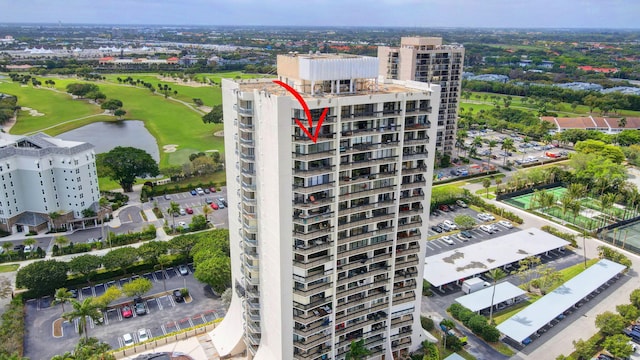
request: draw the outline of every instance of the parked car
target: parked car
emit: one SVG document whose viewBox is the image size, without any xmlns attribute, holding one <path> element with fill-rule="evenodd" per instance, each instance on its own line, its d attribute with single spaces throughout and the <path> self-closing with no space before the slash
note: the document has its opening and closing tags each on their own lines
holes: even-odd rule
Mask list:
<svg viewBox="0 0 640 360">
<path fill-rule="evenodd" d="M 187 207 L 186 209 L 185 207 L 185 212 L 188 214 L 193 214 L 193 212 L 194 212 L 192 208 Z"/>
<path fill-rule="evenodd" d="M 217 191 L 215 187 L 210 187 L 210 189 L 209 189 L 211 193 L 216 193 Z"/>
<path fill-rule="evenodd" d="M 444 236 L 440 238 L 441 240 L 450 245 L 454 245 L 454 241 L 448 236 Z"/>
<path fill-rule="evenodd" d="M 180 208 L 179 211 L 179 215 L 183 216 L 187 214 L 186 210 L 182 208 Z"/>
<path fill-rule="evenodd" d="M 130 346 L 134 344 L 134 340 L 132 334 L 128 333 L 125 333 L 123 336 L 123 340 L 124 346 Z"/>
<path fill-rule="evenodd" d="M 179 221 L 181 222 L 178 222 L 178 226 L 179 228 L 188 229 L 188 227 L 189 227 L 187 223 L 183 221 Z"/>
<path fill-rule="evenodd" d="M 210 194 L 210 189 L 208 188 L 204 188 L 203 190 L 205 194 Z"/>
<path fill-rule="evenodd" d="M 69 292 L 71 293 L 71 297 L 74 298 L 78 298 L 78 291 L 75 289 L 70 289 Z"/>
<path fill-rule="evenodd" d="M 138 332 L 138 336 L 139 342 L 143 342 L 149 339 L 149 335 L 146 329 L 139 329 Z"/>
<path fill-rule="evenodd" d="M 493 228 L 491 226 L 487 225 L 480 225 L 479 229 L 480 228 L 483 231 L 489 234 L 493 234 L 494 232 Z"/>
<path fill-rule="evenodd" d="M 455 230 L 457 229 L 457 225 L 453 222 L 450 220 L 445 220 L 444 219 L 443 224 L 446 224 L 450 229 Z"/>
<path fill-rule="evenodd" d="M 459 233 L 455 236 L 459 239 L 466 242 L 467 240 L 468 242 L 468 238 L 461 233 Z"/>
<path fill-rule="evenodd" d="M 444 230 L 442 231 L 447 231 L 447 232 L 451 230 L 451 229 L 447 224 L 443 223 L 439 223 L 438 226 Z"/>
<path fill-rule="evenodd" d="M 164 197 L 165 200 L 171 200 L 171 196 L 167 194 L 165 194 Z"/>
<path fill-rule="evenodd" d="M 203 189 L 199 187 L 195 189 L 196 193 L 199 195 L 203 195 L 205 194 Z"/>
<path fill-rule="evenodd" d="M 514 227 L 513 226 L 509 221 L 504 220 L 500 220 L 499 222 L 498 220 L 498 224 L 499 224 L 505 227 L 506 228 L 510 229 Z"/>
<path fill-rule="evenodd" d="M 435 225 L 431 227 L 431 231 L 432 230 L 438 233 L 442 233 L 443 231 L 443 229 L 439 226 Z"/>
<path fill-rule="evenodd" d="M 439 206 L 438 209 L 445 212 L 449 212 L 449 207 L 447 205 L 443 204 Z"/>
<path fill-rule="evenodd" d="M 132 308 L 128 305 L 124 305 L 121 309 L 122 316 L 125 318 L 129 318 L 133 317 L 133 313 Z"/>
<path fill-rule="evenodd" d="M 464 201 L 460 200 L 456 200 L 456 205 L 457 205 L 462 208 L 467 208 L 468 206 Z"/>
<path fill-rule="evenodd" d="M 34 249 L 34 245 L 26 245 L 23 250 L 24 253 L 31 253 Z"/>
<path fill-rule="evenodd" d="M 432 216 L 436 217 L 440 215 L 440 213 L 436 210 L 435 210 L 431 212 L 431 216 Z"/>
<path fill-rule="evenodd" d="M 191 195 L 195 196 L 196 194 L 197 196 L 197 191 L 196 190 L 192 190 L 190 191 Z"/>
<path fill-rule="evenodd" d="M 211 204 L 213 201 L 211 198 L 207 197 L 204 199 L 206 204 Z"/>
<path fill-rule="evenodd" d="M 465 230 L 461 231 L 460 234 L 461 234 L 467 238 L 470 239 L 473 237 L 469 231 Z"/>
<path fill-rule="evenodd" d="M 178 302 L 183 302 L 184 300 L 183 294 L 182 294 L 181 290 L 177 289 L 173 291 L 173 296 L 175 301 Z"/>
<path fill-rule="evenodd" d="M 143 315 L 147 314 L 147 311 L 145 306 L 143 302 L 136 302 L 134 305 L 136 315 Z"/>
<path fill-rule="evenodd" d="M 188 275 L 189 271 L 187 266 L 185 265 L 180 265 L 178 266 L 178 270 L 180 274 L 180 275 L 184 276 Z"/>
<path fill-rule="evenodd" d="M 218 202 L 223 204 L 226 208 L 228 205 L 226 199 L 222 197 L 219 197 L 218 200 Z"/>
<path fill-rule="evenodd" d="M 218 204 L 217 204 L 213 202 L 211 204 L 210 202 L 210 207 L 214 210 L 218 210 L 219 208 Z"/>
</svg>

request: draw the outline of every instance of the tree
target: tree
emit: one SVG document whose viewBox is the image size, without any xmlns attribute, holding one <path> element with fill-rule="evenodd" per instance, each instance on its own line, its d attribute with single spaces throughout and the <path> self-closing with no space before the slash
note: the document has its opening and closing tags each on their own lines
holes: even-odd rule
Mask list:
<svg viewBox="0 0 640 360">
<path fill-rule="evenodd" d="M 492 163 L 491 162 L 492 153 L 492 149 L 496 147 L 497 145 L 497 141 L 493 140 L 490 140 L 488 144 L 489 152 L 487 156 L 488 156 L 488 164 Z"/>
<path fill-rule="evenodd" d="M 467 215 L 459 215 L 454 218 L 454 220 L 455 224 L 462 230 L 467 230 L 473 228 L 476 224 L 476 222 L 471 216 Z"/>
<path fill-rule="evenodd" d="M 490 198 L 488 196 L 488 190 L 491 185 L 491 180 L 488 178 L 484 178 L 482 182 L 482 186 L 486 189 L 486 198 Z"/>
<path fill-rule="evenodd" d="M 135 182 L 136 177 L 153 176 L 157 176 L 159 172 L 158 166 L 154 159 L 148 153 L 143 150 L 132 147 L 124 147 L 118 146 L 108 152 L 98 156 L 98 160 L 101 166 L 107 171 L 107 175 L 113 180 L 118 182 L 125 192 L 132 192 L 132 187 Z"/>
<path fill-rule="evenodd" d="M 1 278 L 0 276 L 0 299 L 4 299 L 7 298 L 13 294 L 13 290 L 11 282 L 7 277 L 2 276 Z"/>
<path fill-rule="evenodd" d="M 204 102 L 199 98 L 194 98 L 192 99 L 195 105 L 198 106 L 203 106 L 204 104 Z"/>
<path fill-rule="evenodd" d="M 122 290 L 125 295 L 131 297 L 140 297 L 151 290 L 153 286 L 152 282 L 145 278 L 139 278 L 127 283 L 122 286 Z"/>
<path fill-rule="evenodd" d="M 9 241 L 7 241 L 2 243 L 2 248 L 4 249 L 4 253 L 7 254 L 8 259 L 11 260 L 10 251 L 13 247 L 13 243 Z"/>
<path fill-rule="evenodd" d="M 223 122 L 223 112 L 222 105 L 220 104 L 218 105 L 214 105 L 211 111 L 203 116 L 202 119 L 205 124 L 210 123 L 219 124 Z"/>
<path fill-rule="evenodd" d="M 489 324 L 493 324 L 493 309 L 494 305 L 495 289 L 498 281 L 499 281 L 505 277 L 506 277 L 506 273 L 501 269 L 500 268 L 496 268 L 491 270 L 490 270 L 488 274 L 489 276 L 493 281 L 493 285 L 490 311 Z"/>
<path fill-rule="evenodd" d="M 72 322 L 78 318 L 78 330 L 80 337 L 84 333 L 86 339 L 88 339 L 87 318 L 91 318 L 96 324 L 101 325 L 103 316 L 94 302 L 94 298 L 89 297 L 80 302 L 73 300 L 71 302 L 73 310 L 61 316 L 66 320 Z"/>
<path fill-rule="evenodd" d="M 609 336 L 622 333 L 622 330 L 626 327 L 626 322 L 622 316 L 609 311 L 596 315 L 595 325 L 604 336 Z"/>
<path fill-rule="evenodd" d="M 121 100 L 115 99 L 110 99 L 101 104 L 101 109 L 105 110 L 112 111 L 112 112 L 121 108 L 122 108 L 123 104 Z"/>
<path fill-rule="evenodd" d="M 114 111 L 114 114 L 120 121 L 125 114 L 126 116 L 126 111 L 121 109 L 118 109 Z"/>
<path fill-rule="evenodd" d="M 98 100 L 102 100 L 106 99 L 106 95 L 103 93 L 99 91 L 92 91 L 88 93 L 84 96 L 88 99 L 91 99 L 95 101 L 96 103 Z"/>
<path fill-rule="evenodd" d="M 204 205 L 202 209 L 205 217 L 206 222 L 208 222 L 209 221 L 208 216 L 213 210 L 211 209 L 209 205 Z"/>
<path fill-rule="evenodd" d="M 79 97 L 79 98 L 83 98 L 84 97 L 88 94 L 92 92 L 96 92 L 100 90 L 98 86 L 93 84 L 79 83 L 71 83 L 66 86 L 67 92 Z"/>
<path fill-rule="evenodd" d="M 90 276 L 92 272 L 98 269 L 102 266 L 102 258 L 98 256 L 89 254 L 86 254 L 75 257 L 68 262 L 69 268 L 72 272 L 80 274 L 90 283 Z"/>
<path fill-rule="evenodd" d="M 68 245 L 70 242 L 69 238 L 68 238 L 65 236 L 59 236 L 54 239 L 54 243 L 60 247 L 61 248 L 62 248 Z"/>
<path fill-rule="evenodd" d="M 575 353 L 578 358 L 583 360 L 590 359 L 595 352 L 596 348 L 596 341 L 593 339 L 588 339 L 587 341 L 580 339 L 576 341 L 574 339 L 573 344 L 575 349 Z"/>
<path fill-rule="evenodd" d="M 63 314 L 65 312 L 64 308 L 64 304 L 72 299 L 73 299 L 72 293 L 66 288 L 63 287 L 56 290 L 54 296 L 53 305 L 60 304 L 62 305 L 62 310 Z"/>
<path fill-rule="evenodd" d="M 63 262 L 59 262 L 55 260 L 46 260 L 31 263 L 19 269 L 16 276 L 16 287 L 21 288 L 26 288 L 32 291 L 33 295 L 40 296 L 53 294 L 54 291 L 65 283 L 67 279 L 68 265 Z"/>
<path fill-rule="evenodd" d="M 630 300 L 631 302 L 635 307 L 640 309 L 640 289 L 636 289 L 632 291 L 630 295 Z"/>
<path fill-rule="evenodd" d="M 231 267 L 229 258 L 220 254 L 220 256 L 213 256 L 197 264 L 194 276 L 196 279 L 211 286 L 216 293 L 220 294 L 228 287 L 231 282 Z"/>
<path fill-rule="evenodd" d="M 631 323 L 637 319 L 640 315 L 640 310 L 632 304 L 621 304 L 616 306 L 616 309 L 619 314 L 628 322 L 626 323 Z"/>
<path fill-rule="evenodd" d="M 37 240 L 33 238 L 28 237 L 23 240 L 23 244 L 26 248 L 26 246 L 32 247 L 32 250 L 29 255 L 31 258 L 35 252 L 33 248 L 37 243 Z"/>
<path fill-rule="evenodd" d="M 176 202 L 172 201 L 171 200 L 169 208 L 167 210 L 168 214 L 171 216 L 173 224 L 173 229 L 174 233 L 176 231 L 175 222 L 175 218 L 179 213 L 180 209 L 180 205 Z"/>
<path fill-rule="evenodd" d="M 207 226 L 207 221 L 204 215 L 195 215 L 192 217 L 192 221 L 190 226 L 193 231 L 204 230 Z"/>
<path fill-rule="evenodd" d="M 620 334 L 615 334 L 617 335 L 610 336 L 606 338 L 603 344 L 603 347 L 616 358 L 621 359 L 625 359 L 629 357 L 633 352 L 633 348 L 629 343 L 629 339 L 626 335 Z"/>
<path fill-rule="evenodd" d="M 102 261 L 105 267 L 110 270 L 114 269 L 121 268 L 126 275 L 126 269 L 138 260 L 138 253 L 136 249 L 132 247 L 122 247 L 110 251 L 102 257 Z"/>
<path fill-rule="evenodd" d="M 58 355 L 51 360 L 116 360 L 115 356 L 110 352 L 111 348 L 109 344 L 102 342 L 95 338 L 92 337 L 87 339 L 80 339 L 72 354 L 68 352 L 63 355 Z"/>
<path fill-rule="evenodd" d="M 154 265 L 158 263 L 158 257 L 166 253 L 169 247 L 168 242 L 158 241 L 151 241 L 143 244 L 137 249 L 139 256 L 146 261 L 147 261 Z"/>
<path fill-rule="evenodd" d="M 345 360 L 363 360 L 372 352 L 367 348 L 365 347 L 364 343 L 364 339 L 359 339 L 361 340 L 351 342 L 349 350 L 345 356 Z"/>
<path fill-rule="evenodd" d="M 197 242 L 198 236 L 194 234 L 187 235 L 182 235 L 174 237 L 168 241 L 168 246 L 172 253 L 179 253 L 184 256 L 188 256 L 191 251 L 193 247 Z"/>
<path fill-rule="evenodd" d="M 114 286 L 109 286 L 102 295 L 99 296 L 94 299 L 94 302 L 98 308 L 104 311 L 108 310 L 107 309 L 109 304 L 122 296 L 122 291 L 118 287 Z"/>
</svg>

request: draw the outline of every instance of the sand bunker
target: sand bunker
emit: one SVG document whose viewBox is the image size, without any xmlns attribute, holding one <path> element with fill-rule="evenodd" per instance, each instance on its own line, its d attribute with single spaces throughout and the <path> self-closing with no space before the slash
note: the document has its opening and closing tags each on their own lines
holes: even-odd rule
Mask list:
<svg viewBox="0 0 640 360">
<path fill-rule="evenodd" d="M 21 110 L 28 111 L 31 117 L 32 116 L 36 117 L 39 116 L 44 116 L 45 114 L 38 111 L 34 109 L 27 107 L 21 107 Z"/>
<path fill-rule="evenodd" d="M 180 145 L 171 144 L 169 145 L 164 145 L 163 148 L 164 152 L 167 153 L 171 153 L 176 152 L 177 148 Z"/>
<path fill-rule="evenodd" d="M 224 130 L 221 130 L 216 132 L 215 131 L 214 136 L 219 137 L 224 137 Z"/>
<path fill-rule="evenodd" d="M 219 150 L 215 149 L 211 150 L 206 150 L 205 153 L 208 153 L 219 152 Z"/>
</svg>

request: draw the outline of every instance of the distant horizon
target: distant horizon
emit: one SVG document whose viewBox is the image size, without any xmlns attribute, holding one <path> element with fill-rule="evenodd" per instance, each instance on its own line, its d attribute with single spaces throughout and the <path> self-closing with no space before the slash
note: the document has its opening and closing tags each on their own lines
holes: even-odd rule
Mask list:
<svg viewBox="0 0 640 360">
<path fill-rule="evenodd" d="M 169 24 L 173 26 L 266 26 L 302 27 L 317 25 L 325 27 L 422 28 L 541 29 L 594 29 L 629 30 L 640 29 L 637 16 L 640 12 L 640 0 L 538 0 L 534 2 L 518 0 L 351 0 L 307 0 L 303 3 L 291 0 L 111 0 L 98 4 L 82 0 L 23 0 L 17 1 L 1 0 L 0 23 L 13 24 L 64 24 L 75 25 L 165 26 Z M 608 26 L 593 26 L 604 23 Z"/>
</svg>

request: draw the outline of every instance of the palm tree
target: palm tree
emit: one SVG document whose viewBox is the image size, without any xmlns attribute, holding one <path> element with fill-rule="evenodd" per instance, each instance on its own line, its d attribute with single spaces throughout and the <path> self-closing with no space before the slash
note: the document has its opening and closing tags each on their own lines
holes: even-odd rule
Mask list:
<svg viewBox="0 0 640 360">
<path fill-rule="evenodd" d="M 500 268 L 496 268 L 494 269 L 489 271 L 488 275 L 493 281 L 493 286 L 491 302 L 489 323 L 493 325 L 493 310 L 494 304 L 495 290 L 497 283 L 497 282 L 506 277 L 506 273 L 501 269 Z"/>
<path fill-rule="evenodd" d="M 52 229 L 56 229 L 57 228 L 57 224 L 56 220 L 62 216 L 59 212 L 55 211 L 56 212 L 51 212 L 47 215 L 49 215 L 50 223 Z"/>
<path fill-rule="evenodd" d="M 586 187 L 582 184 L 578 183 L 573 183 L 568 186 L 567 191 L 565 194 L 576 200 L 581 198 L 584 197 L 586 191 Z"/>
<path fill-rule="evenodd" d="M 500 191 L 500 186 L 502 183 L 502 179 L 498 177 L 494 180 L 496 187 L 496 196 Z"/>
<path fill-rule="evenodd" d="M 488 162 L 490 165 L 492 154 L 492 149 L 497 146 L 497 141 L 493 140 L 490 140 L 488 144 L 489 150 L 488 158 Z"/>
<path fill-rule="evenodd" d="M 482 137 L 478 136 L 476 136 L 473 140 L 472 144 L 475 148 L 483 146 L 482 145 L 483 141 Z"/>
<path fill-rule="evenodd" d="M 69 244 L 70 242 L 69 238 L 68 238 L 65 236 L 59 236 L 54 239 L 54 242 L 57 246 L 58 244 L 59 249 L 61 249 Z"/>
<path fill-rule="evenodd" d="M 9 251 L 12 249 L 13 245 L 13 243 L 9 241 L 2 243 L 2 248 L 4 249 L 4 253 L 8 254 L 7 255 L 9 260 L 11 260 L 10 253 Z"/>
<path fill-rule="evenodd" d="M 582 208 L 582 205 L 580 201 L 579 200 L 575 200 L 571 203 L 570 208 L 570 209 L 573 215 L 573 222 L 575 225 L 576 218 L 579 214 Z"/>
<path fill-rule="evenodd" d="M 617 200 L 618 198 L 618 194 L 614 193 L 609 193 L 602 195 L 600 198 L 601 206 L 601 211 L 610 216 L 611 212 L 606 212 L 605 210 L 611 208 Z"/>
<path fill-rule="evenodd" d="M 88 339 L 87 322 L 87 317 L 91 318 L 95 323 L 100 324 L 100 320 L 103 315 L 98 309 L 98 306 L 94 302 L 92 297 L 86 297 L 83 302 L 79 302 L 75 300 L 70 301 L 74 310 L 63 314 L 61 317 L 70 322 L 74 321 L 75 319 L 79 319 L 78 326 L 79 335 L 81 336 L 84 332 L 85 339 Z"/>
<path fill-rule="evenodd" d="M 566 215 L 566 212 L 571 208 L 572 204 L 575 200 L 567 193 L 566 193 L 560 198 L 561 208 L 562 206 L 563 220 Z"/>
<path fill-rule="evenodd" d="M 175 217 L 178 213 L 179 214 L 180 209 L 180 205 L 177 203 L 171 200 L 169 209 L 168 210 L 169 215 L 171 215 L 173 224 L 173 229 L 174 233 L 176 229 L 175 226 Z"/>
<path fill-rule="evenodd" d="M 509 138 L 505 138 L 501 146 L 501 149 L 505 154 L 512 151 L 515 151 L 515 148 L 513 139 Z M 505 155 L 503 159 L 503 167 L 506 163 L 506 160 L 507 156 Z"/>
<path fill-rule="evenodd" d="M 53 303 L 54 305 L 59 304 L 63 305 L 62 306 L 62 310 L 63 314 L 65 311 L 64 307 L 64 303 L 67 302 L 73 298 L 71 293 L 68 289 L 63 287 L 64 288 L 61 288 L 57 289 L 54 295 L 54 299 Z"/>
<path fill-rule="evenodd" d="M 619 119 L 617 124 L 619 128 L 623 129 L 626 127 L 627 121 L 626 117 L 622 117 L 624 118 Z M 620 144 L 619 143 L 618 139 L 620 132 L 617 132 L 616 141 L 616 143 Z"/>
<path fill-rule="evenodd" d="M 206 220 L 208 221 L 208 215 L 213 211 L 209 205 L 204 205 L 202 210 Z"/>
<path fill-rule="evenodd" d="M 488 190 L 491 185 L 491 180 L 488 178 L 484 178 L 482 182 L 482 186 L 486 189 L 486 196 L 488 199 Z"/>
<path fill-rule="evenodd" d="M 467 132 L 464 130 L 459 130 L 456 134 L 456 144 L 458 149 L 457 152 L 457 153 L 459 157 L 460 148 L 464 146 L 464 140 L 467 136 Z"/>
</svg>

